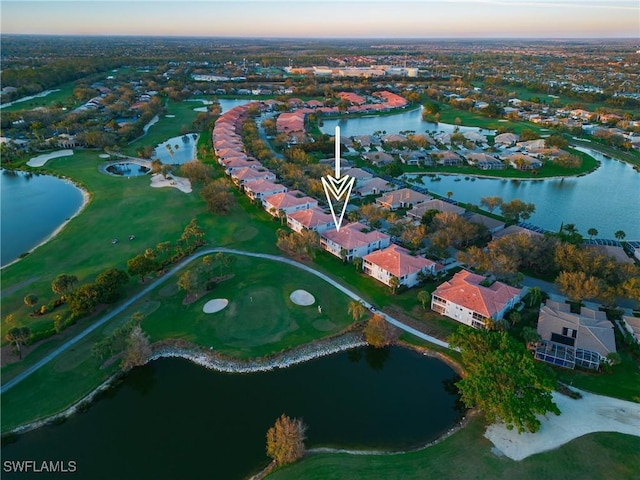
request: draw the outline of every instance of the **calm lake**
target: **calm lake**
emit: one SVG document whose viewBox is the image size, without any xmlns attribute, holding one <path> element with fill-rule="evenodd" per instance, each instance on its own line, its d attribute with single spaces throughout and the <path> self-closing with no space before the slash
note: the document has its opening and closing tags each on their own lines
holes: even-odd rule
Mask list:
<svg viewBox="0 0 640 480">
<path fill-rule="evenodd" d="M 0 176 L 0 239 L 1 243 L 0 256 L 0 262 L 3 266 L 14 260 L 37 245 L 50 235 L 68 218 L 75 214 L 82 204 L 83 198 L 81 191 L 70 182 L 51 176 L 2 170 Z"/>
<path fill-rule="evenodd" d="M 265 432 L 282 413 L 303 418 L 307 426 L 307 447 L 329 446 L 374 449 L 406 449 L 434 440 L 453 426 L 463 416 L 451 385 L 458 378 L 453 370 L 441 361 L 398 347 L 386 349 L 361 348 L 317 359 L 285 369 L 253 374 L 224 374 L 211 371 L 181 359 L 162 359 L 133 371 L 122 384 L 110 390 L 85 413 L 73 416 L 61 425 L 45 427 L 23 435 L 2 449 L 3 461 L 23 459 L 76 461 L 78 470 L 72 477 L 86 479 L 228 479 L 245 478 L 268 464 L 265 449 Z"/>
<path fill-rule="evenodd" d="M 439 175 L 437 181 L 430 177 L 423 177 L 424 186 L 435 193 L 442 195 L 453 192 L 452 198 L 461 202 L 479 204 L 481 196 L 501 196 L 506 202 L 516 198 L 536 205 L 536 210 L 528 222 L 552 231 L 557 231 L 562 223 L 573 223 L 584 236 L 589 228 L 595 228 L 599 231 L 598 238 L 614 239 L 614 233 L 622 229 L 626 234 L 626 240 L 640 240 L 640 175 L 628 164 L 609 158 L 589 149 L 578 148 L 601 162 L 601 166 L 594 172 L 584 176 L 560 179 L 530 180 L 472 179 L 465 180 L 465 176 L 449 175 Z M 453 131 L 454 126 L 441 123 L 437 125 L 422 120 L 420 109 L 394 115 L 325 120 L 321 131 L 333 136 L 336 124 L 340 126 L 342 136 L 371 134 L 375 131 L 385 131 L 390 134 L 412 129 L 417 132 L 434 131 Z M 461 131 L 475 130 L 487 134 L 486 130 L 461 126 Z"/>
</svg>

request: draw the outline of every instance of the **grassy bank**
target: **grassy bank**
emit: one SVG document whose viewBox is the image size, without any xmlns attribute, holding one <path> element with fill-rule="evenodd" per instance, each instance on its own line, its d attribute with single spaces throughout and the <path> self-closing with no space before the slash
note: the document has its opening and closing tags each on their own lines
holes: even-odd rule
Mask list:
<svg viewBox="0 0 640 480">
<path fill-rule="evenodd" d="M 616 433 L 599 433 L 583 436 L 555 450 L 535 455 L 519 462 L 492 453 L 492 444 L 483 437 L 484 429 L 483 418 L 477 417 L 472 419 L 467 426 L 440 443 L 418 452 L 386 456 L 368 456 L 341 454 L 321 454 L 309 456 L 295 464 L 275 472 L 266 478 L 276 480 L 301 479 L 378 479 L 401 478 L 405 480 L 430 478 L 449 479 L 478 479 L 501 478 L 533 479 L 547 478 L 580 479 L 587 477 L 594 478 L 633 478 L 640 469 L 640 457 L 636 454 L 640 448 L 640 438 Z"/>
</svg>

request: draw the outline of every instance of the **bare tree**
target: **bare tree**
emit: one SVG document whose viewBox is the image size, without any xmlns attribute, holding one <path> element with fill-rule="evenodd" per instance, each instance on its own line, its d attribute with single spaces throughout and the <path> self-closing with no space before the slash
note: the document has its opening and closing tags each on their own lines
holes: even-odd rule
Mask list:
<svg viewBox="0 0 640 480">
<path fill-rule="evenodd" d="M 306 427 L 300 418 L 291 419 L 283 413 L 276 421 L 273 427 L 269 428 L 266 435 L 267 441 L 266 451 L 268 456 L 272 458 L 278 466 L 289 464 L 294 462 L 303 456 L 305 451 L 304 443 Z"/>
</svg>

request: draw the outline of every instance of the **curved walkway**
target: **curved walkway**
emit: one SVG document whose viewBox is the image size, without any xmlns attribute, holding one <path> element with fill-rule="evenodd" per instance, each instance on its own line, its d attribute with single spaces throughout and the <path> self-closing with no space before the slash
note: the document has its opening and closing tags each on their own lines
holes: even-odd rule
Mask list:
<svg viewBox="0 0 640 480">
<path fill-rule="evenodd" d="M 373 306 L 351 290 L 331 278 L 325 274 L 299 262 L 280 256 L 219 247 L 207 249 L 196 253 L 182 261 L 161 277 L 150 283 L 145 288 L 116 307 L 86 329 L 57 348 L 30 367 L 2 385 L 0 389 L 0 394 L 4 393 L 13 387 L 100 327 L 117 315 L 121 313 L 145 295 L 163 283 L 194 260 L 205 255 L 219 252 L 264 259 L 281 262 L 295 267 L 315 275 L 336 288 L 354 300 L 362 302 L 370 310 Z M 405 324 L 382 312 L 376 311 L 379 315 L 383 316 L 388 322 L 405 331 L 425 340 L 443 347 L 448 348 L 448 343 L 423 333 Z"/>
</svg>

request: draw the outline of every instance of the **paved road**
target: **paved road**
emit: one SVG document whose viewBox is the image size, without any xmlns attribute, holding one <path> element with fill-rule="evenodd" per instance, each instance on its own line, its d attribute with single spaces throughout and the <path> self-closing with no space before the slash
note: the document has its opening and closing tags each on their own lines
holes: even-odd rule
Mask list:
<svg viewBox="0 0 640 480">
<path fill-rule="evenodd" d="M 200 251 L 182 261 L 161 277 L 149 284 L 145 288 L 105 315 L 86 329 L 60 346 L 27 369 L 0 387 L 0 394 L 4 393 L 77 343 L 91 333 L 122 312 L 152 290 L 163 283 L 194 260 L 205 255 L 219 252 L 270 260 L 288 264 L 312 274 L 318 277 L 336 288 L 354 300 L 361 302 L 370 310 L 374 307 L 351 290 L 331 278 L 325 274 L 296 261 L 275 255 L 251 252 L 225 248 L 212 248 Z M 443 347 L 448 348 L 448 343 L 423 333 L 399 321 L 383 312 L 375 311 L 390 323 L 401 329 L 422 339 Z"/>
</svg>

